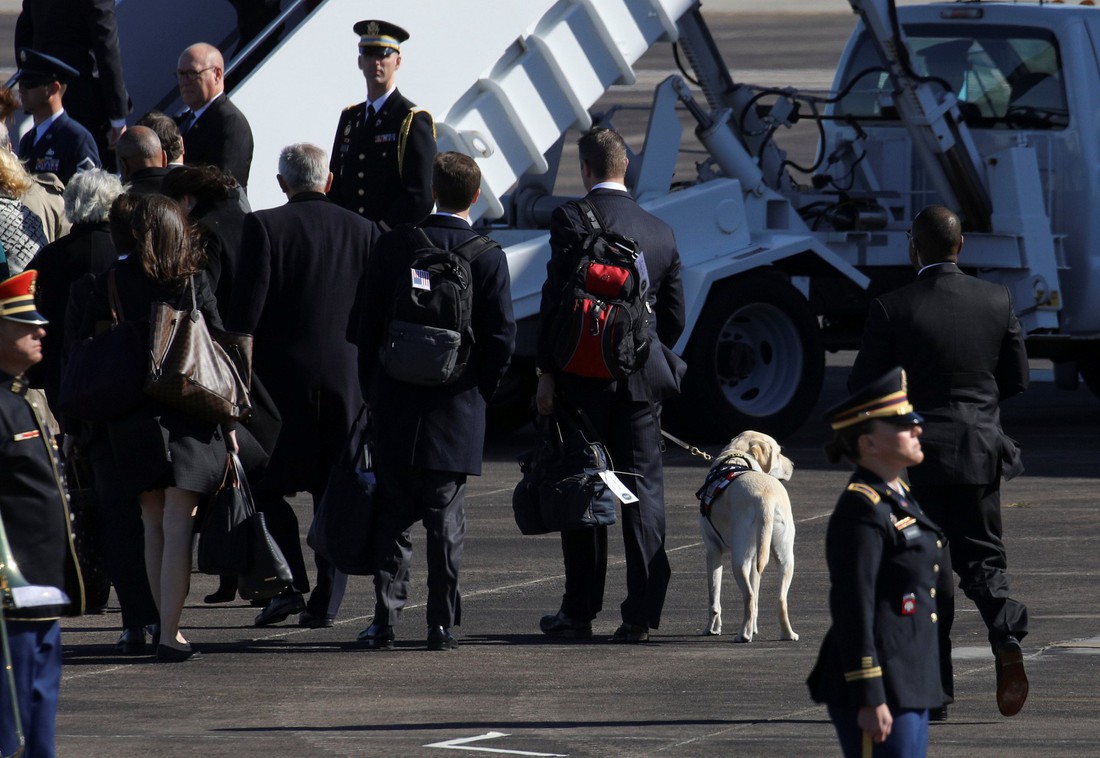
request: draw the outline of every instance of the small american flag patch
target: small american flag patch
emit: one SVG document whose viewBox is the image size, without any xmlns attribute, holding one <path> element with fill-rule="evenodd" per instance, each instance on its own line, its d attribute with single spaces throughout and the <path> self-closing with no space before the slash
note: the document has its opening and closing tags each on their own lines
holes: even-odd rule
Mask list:
<svg viewBox="0 0 1100 758">
<path fill-rule="evenodd" d="M 411 269 L 411 285 L 413 288 L 427 291 L 431 291 L 431 284 L 430 275 L 428 271 L 416 269 Z"/>
</svg>

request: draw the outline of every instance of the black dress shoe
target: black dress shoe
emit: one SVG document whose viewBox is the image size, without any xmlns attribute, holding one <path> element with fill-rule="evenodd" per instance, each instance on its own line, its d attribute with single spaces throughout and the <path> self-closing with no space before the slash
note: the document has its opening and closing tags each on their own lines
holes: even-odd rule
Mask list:
<svg viewBox="0 0 1100 758">
<path fill-rule="evenodd" d="M 458 648 L 458 643 L 447 628 L 440 626 L 434 626 L 429 628 L 427 639 L 427 647 L 429 651 L 453 650 Z"/>
<path fill-rule="evenodd" d="M 278 596 L 272 599 L 264 609 L 256 616 L 254 625 L 258 627 L 280 623 L 290 616 L 302 613 L 305 609 L 305 603 L 300 592 L 287 595 Z"/>
<path fill-rule="evenodd" d="M 160 626 L 158 622 L 153 624 L 150 624 L 145 627 L 146 631 L 150 634 L 151 643 L 154 647 L 158 647 L 160 643 Z"/>
<path fill-rule="evenodd" d="M 202 658 L 202 653 L 192 648 L 189 643 L 183 648 L 177 648 L 164 645 L 157 645 L 156 658 L 158 662 L 168 662 L 173 663 L 191 661 L 197 660 Z"/>
<path fill-rule="evenodd" d="M 946 705 L 940 707 L 929 709 L 929 722 L 944 722 L 948 721 L 948 709 Z"/>
<path fill-rule="evenodd" d="M 144 653 L 146 648 L 145 627 L 129 627 L 124 630 L 115 645 L 115 650 L 125 655 L 140 655 Z"/>
<path fill-rule="evenodd" d="M 394 630 L 391 625 L 381 625 L 373 624 L 358 634 L 357 641 L 362 642 L 367 649 L 393 649 L 395 637 Z"/>
<path fill-rule="evenodd" d="M 612 642 L 621 643 L 635 644 L 649 641 L 649 637 L 648 628 L 644 626 L 623 622 L 620 626 L 614 633 L 611 639 Z"/>
<path fill-rule="evenodd" d="M 995 655 L 995 664 L 997 687 L 996 694 L 998 707 L 1002 715 L 1009 717 L 1016 715 L 1023 707 L 1029 691 L 1029 683 L 1024 669 L 1022 649 L 1019 642 L 1014 637 L 1008 637 L 997 649 Z"/>
<path fill-rule="evenodd" d="M 575 620 L 560 611 L 558 613 L 546 615 L 541 618 L 539 626 L 542 632 L 548 636 L 566 638 L 591 638 L 592 634 L 591 622 Z"/>
<path fill-rule="evenodd" d="M 300 614 L 298 620 L 299 626 L 309 628 L 330 628 L 334 626 L 334 618 L 327 616 L 316 616 L 307 610 Z"/>
</svg>

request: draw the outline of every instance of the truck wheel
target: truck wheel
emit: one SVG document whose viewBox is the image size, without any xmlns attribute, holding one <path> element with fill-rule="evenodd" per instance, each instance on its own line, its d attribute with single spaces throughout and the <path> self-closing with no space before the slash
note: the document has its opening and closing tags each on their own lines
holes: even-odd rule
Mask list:
<svg viewBox="0 0 1100 758">
<path fill-rule="evenodd" d="M 824 352 L 818 324 L 804 296 L 780 277 L 748 275 L 734 278 L 712 288 L 688 347 L 686 358 L 689 366 L 679 407 L 679 420 L 698 434 L 723 441 L 751 428 L 782 438 L 793 432 L 804 422 L 819 398 L 824 378 Z"/>
</svg>

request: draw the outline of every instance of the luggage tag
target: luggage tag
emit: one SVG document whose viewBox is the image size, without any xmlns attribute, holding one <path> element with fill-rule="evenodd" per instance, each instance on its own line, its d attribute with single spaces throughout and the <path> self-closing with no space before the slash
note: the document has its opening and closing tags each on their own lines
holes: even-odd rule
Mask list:
<svg viewBox="0 0 1100 758">
<path fill-rule="evenodd" d="M 613 493 L 624 505 L 638 502 L 638 497 L 631 492 L 616 475 L 613 471 L 600 471 L 599 476 Z"/>
</svg>

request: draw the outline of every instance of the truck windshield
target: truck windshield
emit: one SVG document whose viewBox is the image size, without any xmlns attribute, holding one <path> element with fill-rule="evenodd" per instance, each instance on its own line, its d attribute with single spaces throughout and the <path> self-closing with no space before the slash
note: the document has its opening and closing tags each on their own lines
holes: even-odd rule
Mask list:
<svg viewBox="0 0 1100 758">
<path fill-rule="evenodd" d="M 1053 34 L 1046 30 L 1006 26 L 968 26 L 937 24 L 914 24 L 904 26 L 914 56 L 911 64 L 918 75 L 936 80 L 956 94 L 963 117 L 972 128 L 992 128 L 1051 130 L 1067 128 L 1069 117 L 1058 48 Z M 868 34 L 863 33 L 856 46 L 844 74 L 843 87 L 853 86 L 836 106 L 835 115 L 878 120 L 893 120 L 898 117 L 891 103 L 892 86 Z"/>
</svg>

